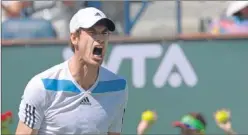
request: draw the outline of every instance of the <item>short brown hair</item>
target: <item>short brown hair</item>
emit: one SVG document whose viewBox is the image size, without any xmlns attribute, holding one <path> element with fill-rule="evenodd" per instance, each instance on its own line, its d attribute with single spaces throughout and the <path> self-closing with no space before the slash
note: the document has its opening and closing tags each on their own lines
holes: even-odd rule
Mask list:
<svg viewBox="0 0 248 135">
<path fill-rule="evenodd" d="M 201 121 L 205 128 L 206 128 L 207 124 L 205 119 L 203 115 L 201 113 L 191 112 L 193 113 L 188 113 L 196 119 L 200 121 Z"/>
<path fill-rule="evenodd" d="M 84 29 L 80 28 L 76 30 L 74 34 L 77 36 L 75 37 L 80 37 L 81 31 Z M 73 52 L 75 52 L 75 48 L 72 42 L 71 41 L 70 39 L 70 46 Z"/>
</svg>

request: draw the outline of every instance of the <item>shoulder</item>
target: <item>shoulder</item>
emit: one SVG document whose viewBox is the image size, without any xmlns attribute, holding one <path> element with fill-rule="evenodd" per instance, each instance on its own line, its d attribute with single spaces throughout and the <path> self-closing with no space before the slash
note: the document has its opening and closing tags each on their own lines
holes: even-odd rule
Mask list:
<svg viewBox="0 0 248 135">
<path fill-rule="evenodd" d="M 103 95 L 108 95 L 112 97 L 116 101 L 121 101 L 118 103 L 122 104 L 126 102 L 128 97 L 128 91 L 126 78 L 125 80 L 124 77 L 118 75 L 112 72 L 105 68 L 101 67 L 99 75 L 99 77 L 100 75 L 98 84 L 96 87 L 93 92 L 98 93 L 106 93 Z"/>
<path fill-rule="evenodd" d="M 68 62 L 64 62 L 62 63 L 61 63 L 49 68 L 46 70 L 36 75 L 37 77 L 42 78 L 57 78 L 62 75 L 64 70 L 66 67 L 66 63 Z"/>
<path fill-rule="evenodd" d="M 49 69 L 46 70 L 36 75 L 31 79 L 30 83 L 34 84 L 38 82 L 44 87 L 42 88 L 46 88 L 44 86 L 47 80 L 50 79 L 56 79 L 65 78 L 65 76 L 66 76 L 64 71 L 66 70 L 64 70 L 66 67 L 65 62 L 60 64 L 59 64 L 49 68 Z"/>
<path fill-rule="evenodd" d="M 125 78 L 114 73 L 107 69 L 103 67 L 101 67 L 99 75 L 99 83 L 103 85 L 104 83 L 104 85 L 108 85 L 108 89 L 109 87 L 113 89 L 114 89 L 114 86 L 116 90 L 126 90 L 127 86 L 127 82 Z"/>
<path fill-rule="evenodd" d="M 105 81 L 120 80 L 124 80 L 126 84 L 126 79 L 122 76 L 118 75 L 107 69 L 103 67 L 101 67 L 100 70 L 100 79 L 101 81 Z"/>
<path fill-rule="evenodd" d="M 36 96 L 43 95 L 43 96 L 47 95 L 47 92 L 45 86 L 45 80 L 48 78 L 55 78 L 59 77 L 63 70 L 63 64 L 65 63 L 63 63 L 54 66 L 38 74 L 31 78 L 29 82 L 27 84 L 24 91 L 24 96 Z M 45 98 L 44 96 L 43 98 Z"/>
</svg>

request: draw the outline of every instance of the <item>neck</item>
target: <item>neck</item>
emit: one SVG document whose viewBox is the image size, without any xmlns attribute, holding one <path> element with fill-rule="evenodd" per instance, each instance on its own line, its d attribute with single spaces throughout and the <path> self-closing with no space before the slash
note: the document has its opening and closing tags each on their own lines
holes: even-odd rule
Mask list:
<svg viewBox="0 0 248 135">
<path fill-rule="evenodd" d="M 81 87 L 85 90 L 87 90 L 96 82 L 98 74 L 99 67 L 90 65 L 85 63 L 82 59 L 80 59 L 75 56 L 73 56 L 71 60 L 70 58 L 69 65 L 69 69 L 72 75 L 72 76 Z"/>
</svg>

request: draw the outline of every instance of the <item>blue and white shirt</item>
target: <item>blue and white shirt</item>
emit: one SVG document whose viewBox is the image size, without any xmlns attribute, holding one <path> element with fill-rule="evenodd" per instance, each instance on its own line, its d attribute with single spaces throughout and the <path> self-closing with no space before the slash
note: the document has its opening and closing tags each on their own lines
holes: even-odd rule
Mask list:
<svg viewBox="0 0 248 135">
<path fill-rule="evenodd" d="M 68 67 L 68 61 L 55 66 L 33 77 L 26 86 L 19 108 L 19 119 L 28 126 L 33 129 L 37 129 L 39 134 L 106 134 L 109 132 L 113 132 L 120 133 L 122 127 L 123 117 L 127 102 L 128 94 L 126 84 L 126 80 L 120 77 L 108 70 L 102 67 L 100 68 L 99 75 L 95 84 L 90 89 L 86 91 L 80 87 L 78 83 L 73 78 Z"/>
</svg>

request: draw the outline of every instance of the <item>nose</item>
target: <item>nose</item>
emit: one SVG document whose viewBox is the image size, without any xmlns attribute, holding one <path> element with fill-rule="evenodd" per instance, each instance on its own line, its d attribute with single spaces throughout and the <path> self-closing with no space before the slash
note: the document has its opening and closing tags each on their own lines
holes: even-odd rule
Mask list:
<svg viewBox="0 0 248 135">
<path fill-rule="evenodd" d="M 99 35 L 95 36 L 95 40 L 100 44 L 103 44 L 105 42 L 106 38 L 104 35 Z"/>
<path fill-rule="evenodd" d="M 96 41 L 100 44 L 104 44 L 104 40 L 98 40 Z"/>
</svg>

